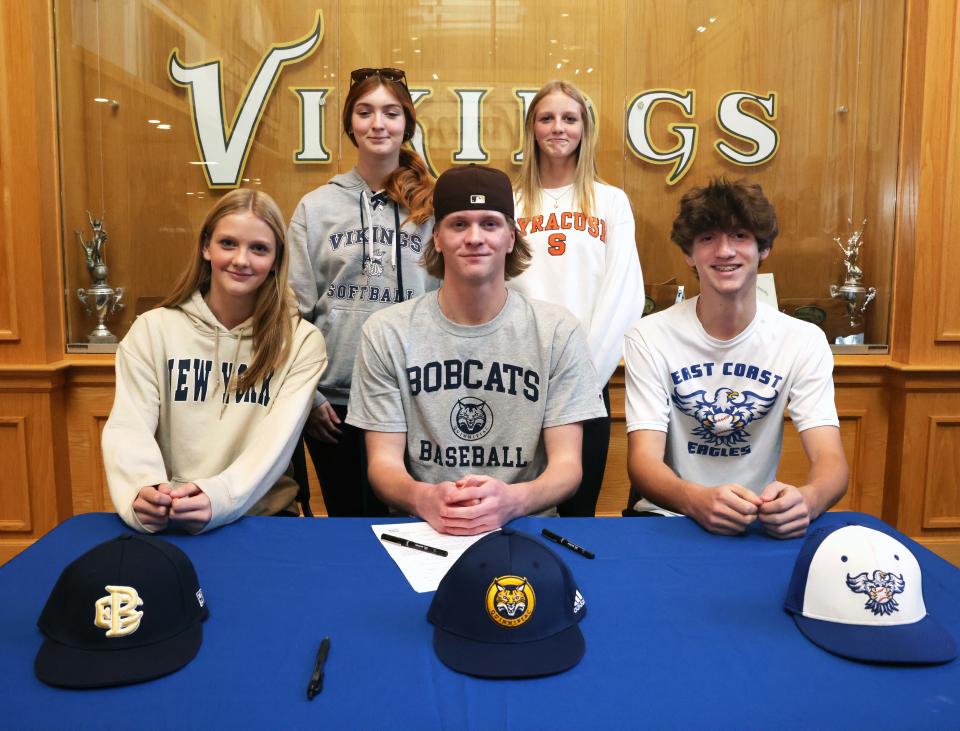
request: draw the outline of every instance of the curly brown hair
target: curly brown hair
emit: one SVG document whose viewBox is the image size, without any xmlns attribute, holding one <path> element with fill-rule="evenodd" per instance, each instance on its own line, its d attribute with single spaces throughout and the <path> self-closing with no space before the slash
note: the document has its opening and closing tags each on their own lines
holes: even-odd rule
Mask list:
<svg viewBox="0 0 960 731">
<path fill-rule="evenodd" d="M 779 231 L 774 207 L 765 196 L 760 185 L 749 183 L 743 179 L 733 182 L 721 177 L 711 179 L 708 185 L 691 189 L 681 197 L 679 212 L 673 223 L 670 237 L 687 255 L 691 255 L 694 239 L 704 232 L 715 230 L 730 231 L 742 228 L 751 232 L 757 241 L 759 251 L 770 250 Z"/>
</svg>

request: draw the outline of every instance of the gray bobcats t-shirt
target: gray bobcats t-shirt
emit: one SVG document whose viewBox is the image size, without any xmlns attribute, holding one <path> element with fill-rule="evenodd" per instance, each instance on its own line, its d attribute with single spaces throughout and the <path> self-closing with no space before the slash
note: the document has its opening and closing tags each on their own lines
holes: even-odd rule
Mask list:
<svg viewBox="0 0 960 731">
<path fill-rule="evenodd" d="M 384 432 L 406 432 L 409 470 L 415 479 L 430 483 L 456 480 L 469 473 L 488 475 L 510 484 L 535 479 L 546 467 L 542 428 L 579 422 L 606 415 L 597 378 L 582 330 L 574 317 L 560 306 L 533 300 L 511 291 L 501 312 L 491 322 L 471 327 L 448 321 L 439 308 L 437 291 L 373 314 L 363 327 L 360 349 L 353 374 L 347 422 L 362 429 Z"/>
</svg>

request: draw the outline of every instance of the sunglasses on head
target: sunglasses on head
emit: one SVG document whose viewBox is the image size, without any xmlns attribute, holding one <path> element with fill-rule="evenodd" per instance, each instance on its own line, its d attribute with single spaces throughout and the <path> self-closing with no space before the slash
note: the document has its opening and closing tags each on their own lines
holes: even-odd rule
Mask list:
<svg viewBox="0 0 960 731">
<path fill-rule="evenodd" d="M 407 86 L 404 70 L 395 68 L 361 68 L 351 71 L 351 85 L 359 83 L 372 76 L 377 76 L 388 81 L 399 82 Z"/>
</svg>

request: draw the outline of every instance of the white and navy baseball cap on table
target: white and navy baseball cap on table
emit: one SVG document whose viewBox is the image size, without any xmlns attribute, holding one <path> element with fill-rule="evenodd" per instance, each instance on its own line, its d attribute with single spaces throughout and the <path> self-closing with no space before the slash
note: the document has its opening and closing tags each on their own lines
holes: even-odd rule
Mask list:
<svg viewBox="0 0 960 731">
<path fill-rule="evenodd" d="M 947 662 L 958 656 L 955 640 L 926 610 L 923 597 L 921 568 L 913 553 L 890 533 L 859 525 L 823 526 L 810 532 L 797 558 L 785 605 L 801 632 L 815 644 L 834 654 L 861 661 L 914 664 L 931 664 Z"/>
</svg>

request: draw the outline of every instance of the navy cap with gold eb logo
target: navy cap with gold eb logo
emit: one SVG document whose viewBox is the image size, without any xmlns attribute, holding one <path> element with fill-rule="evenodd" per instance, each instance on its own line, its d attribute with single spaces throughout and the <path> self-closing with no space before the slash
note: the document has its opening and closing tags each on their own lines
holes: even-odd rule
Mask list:
<svg viewBox="0 0 960 731">
<path fill-rule="evenodd" d="M 202 624 L 209 612 L 193 564 L 183 551 L 165 540 L 152 536 L 126 534 L 93 547 L 66 567 L 60 575 L 37 622 L 46 638 L 35 659 L 36 677 L 50 685 L 73 688 L 95 688 L 135 683 L 166 675 L 184 666 L 197 655 L 202 639 Z"/>
<path fill-rule="evenodd" d="M 554 552 L 530 535 L 505 528 L 484 537 L 470 547 L 450 569 L 441 582 L 428 612 L 428 621 L 434 624 L 434 648 L 441 661 L 453 670 L 475 676 L 512 678 L 548 675 L 564 671 L 577 664 L 585 651 L 584 639 L 578 624 L 586 612 L 585 602 L 568 567 Z"/>
</svg>

